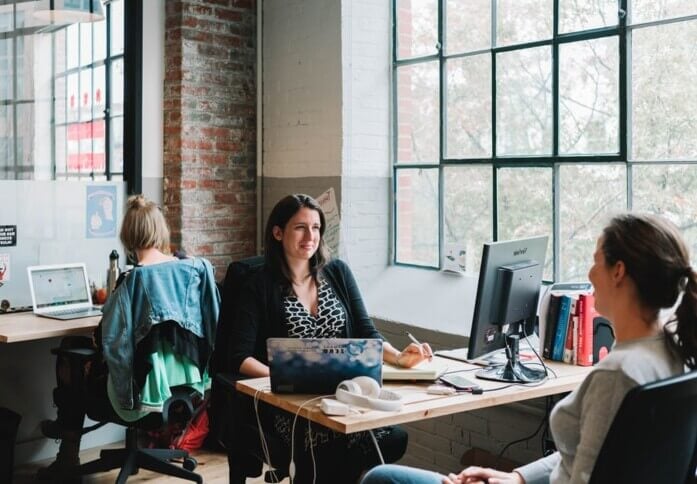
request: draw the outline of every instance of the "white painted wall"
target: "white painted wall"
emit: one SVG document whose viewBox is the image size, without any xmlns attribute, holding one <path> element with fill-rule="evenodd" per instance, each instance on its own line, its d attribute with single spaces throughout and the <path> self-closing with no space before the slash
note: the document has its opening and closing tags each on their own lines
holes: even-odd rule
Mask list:
<svg viewBox="0 0 697 484">
<path fill-rule="evenodd" d="M 341 9 L 339 0 L 268 0 L 263 2 L 263 78 L 264 130 L 263 176 L 280 178 L 338 176 L 341 172 L 341 144 L 342 140 L 341 117 L 342 100 L 341 85 L 341 44 L 340 29 Z"/>
</svg>

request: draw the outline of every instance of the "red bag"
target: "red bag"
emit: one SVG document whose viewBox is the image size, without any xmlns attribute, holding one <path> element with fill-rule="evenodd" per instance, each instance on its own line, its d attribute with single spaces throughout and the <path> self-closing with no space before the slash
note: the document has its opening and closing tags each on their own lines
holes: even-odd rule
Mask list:
<svg viewBox="0 0 697 484">
<path fill-rule="evenodd" d="M 207 398 L 202 404 L 198 406 L 189 422 L 180 434 L 173 435 L 169 447 L 173 449 L 180 449 L 190 452 L 201 448 L 209 432 L 209 421 L 207 409 Z"/>
</svg>

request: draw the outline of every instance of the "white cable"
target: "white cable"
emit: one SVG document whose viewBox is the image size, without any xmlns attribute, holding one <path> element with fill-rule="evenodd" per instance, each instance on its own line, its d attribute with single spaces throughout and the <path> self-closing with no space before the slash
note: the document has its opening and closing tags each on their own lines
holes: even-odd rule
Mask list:
<svg viewBox="0 0 697 484">
<path fill-rule="evenodd" d="M 263 431 L 258 408 L 259 402 L 259 394 L 263 391 L 270 389 L 269 386 L 265 388 L 261 388 L 256 390 L 254 396 L 254 400 L 253 404 L 259 432 L 260 440 L 262 451 L 264 458 L 275 481 L 278 482 L 279 480 L 275 472 L 275 469 L 271 462 L 269 449 Z"/>
<path fill-rule="evenodd" d="M 374 434 L 372 428 L 369 432 L 373 442 L 376 448 L 381 464 L 385 465 L 385 462 L 379 446 L 376 438 Z"/>
<path fill-rule="evenodd" d="M 289 472 L 290 484 L 293 484 L 295 476 L 294 449 L 295 448 L 294 441 L 294 436 L 295 428 L 299 414 L 303 407 L 312 402 L 324 398 L 328 398 L 334 395 L 321 395 L 307 400 L 302 403 L 297 410 L 294 417 L 291 429 L 291 441 L 290 443 L 291 447 L 289 468 L 288 470 Z"/>
<path fill-rule="evenodd" d="M 310 449 L 311 458 L 313 467 L 313 484 L 315 484 L 316 480 L 316 464 L 313 445 L 312 432 L 311 426 L 311 422 L 308 418 L 307 423 L 308 421 L 308 434 Z"/>
</svg>

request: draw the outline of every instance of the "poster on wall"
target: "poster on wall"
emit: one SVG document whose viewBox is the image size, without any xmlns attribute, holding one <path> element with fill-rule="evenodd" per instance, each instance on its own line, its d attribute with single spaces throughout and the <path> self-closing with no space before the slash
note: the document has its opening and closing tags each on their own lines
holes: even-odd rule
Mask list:
<svg viewBox="0 0 697 484">
<path fill-rule="evenodd" d="M 111 238 L 116 236 L 116 186 L 95 185 L 86 187 L 86 238 Z"/>
<path fill-rule="evenodd" d="M 0 285 L 10 280 L 10 254 L 0 254 Z"/>
<path fill-rule="evenodd" d="M 17 225 L 0 225 L 0 247 L 17 246 Z"/>
<path fill-rule="evenodd" d="M 340 219 L 338 207 L 333 186 L 316 198 L 325 215 L 326 227 L 323 237 L 326 245 L 334 257 L 339 256 L 340 226 Z"/>
</svg>

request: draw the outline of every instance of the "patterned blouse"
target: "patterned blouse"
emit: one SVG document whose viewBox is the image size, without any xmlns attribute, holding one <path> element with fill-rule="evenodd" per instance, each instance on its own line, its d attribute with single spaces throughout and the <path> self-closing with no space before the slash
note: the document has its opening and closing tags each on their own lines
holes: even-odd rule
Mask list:
<svg viewBox="0 0 697 484">
<path fill-rule="evenodd" d="M 333 338 L 340 337 L 344 334 L 347 321 L 347 315 L 330 284 L 324 279 L 320 279 L 318 290 L 318 312 L 316 317 L 312 315 L 299 300 L 295 294 L 288 295 L 284 299 L 284 310 L 287 328 L 289 337 L 298 338 Z"/>
</svg>

